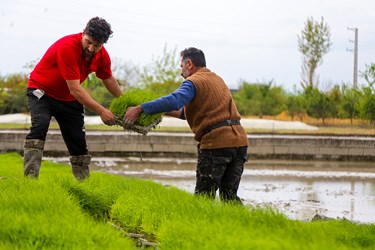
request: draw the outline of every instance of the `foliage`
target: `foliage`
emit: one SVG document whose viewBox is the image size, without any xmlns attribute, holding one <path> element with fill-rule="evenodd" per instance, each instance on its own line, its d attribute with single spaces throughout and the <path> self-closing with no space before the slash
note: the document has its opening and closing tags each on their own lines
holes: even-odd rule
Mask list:
<svg viewBox="0 0 375 250">
<path fill-rule="evenodd" d="M 327 93 L 328 99 L 329 97 L 330 107 L 330 116 L 333 118 L 337 118 L 339 117 L 341 102 L 342 104 L 342 97 L 340 87 L 337 85 L 336 85 Z"/>
<path fill-rule="evenodd" d="M 133 88 L 128 91 L 126 91 L 123 95 L 118 98 L 114 99 L 111 104 L 110 107 L 111 112 L 115 114 L 118 118 L 123 119 L 127 108 L 131 106 L 136 106 L 141 104 L 155 99 L 161 96 L 155 93 L 150 90 L 144 90 L 137 88 Z M 142 113 L 138 119 L 133 123 L 140 126 L 145 127 L 149 125 L 154 122 L 158 118 L 160 118 L 162 114 L 149 115 Z"/>
<path fill-rule="evenodd" d="M 295 89 L 293 94 L 289 94 L 287 98 L 286 109 L 287 114 L 291 116 L 291 120 L 293 121 L 295 116 L 299 117 L 300 121 L 304 120 L 303 119 L 303 114 L 307 113 L 306 112 L 306 102 L 305 98 L 302 93 L 297 92 L 296 89 Z"/>
<path fill-rule="evenodd" d="M 312 16 L 306 20 L 305 26 L 301 33 L 301 36 L 298 36 L 298 48 L 302 55 L 302 80 L 301 84 L 303 88 L 311 87 L 312 88 L 317 87 L 317 83 L 318 81 L 315 75 L 315 71 L 318 66 L 322 63 L 322 59 L 325 54 L 329 51 L 332 44 L 330 41 L 330 29 L 322 17 L 320 22 L 315 22 Z"/>
<path fill-rule="evenodd" d="M 362 100 L 360 104 L 361 106 L 360 111 L 361 109 L 361 114 L 360 114 L 362 118 L 368 120 L 373 126 L 375 123 L 375 91 L 374 87 L 375 83 L 369 82 L 369 85 L 362 88 Z"/>
<path fill-rule="evenodd" d="M 180 71 L 179 67 L 180 63 L 177 57 L 176 53 L 176 49 L 168 51 L 167 49 L 167 45 L 165 45 L 162 56 L 156 58 L 152 58 L 152 62 L 144 67 L 139 74 L 140 87 L 149 89 L 154 92 L 163 95 L 169 94 L 178 88 L 181 82 Z"/>
<path fill-rule="evenodd" d="M 355 88 L 349 88 L 345 83 L 342 87 L 342 101 L 341 105 L 342 117 L 345 118 L 350 118 L 351 122 L 352 125 L 353 123 L 353 119 L 357 117 L 360 113 L 360 106 L 357 100 L 361 100 L 361 93 Z"/>
<path fill-rule="evenodd" d="M 129 233 L 144 233 L 148 239 L 159 243 L 160 249 L 331 249 L 373 249 L 375 245 L 375 224 L 358 224 L 345 220 L 334 219 L 321 221 L 305 222 L 290 220 L 280 213 L 271 209 L 264 209 L 224 203 L 191 194 L 173 187 L 167 187 L 154 182 L 96 172 L 92 172 L 91 177 L 82 182 L 75 181 L 67 165 L 43 161 L 42 173 L 37 181 L 22 177 L 22 157 L 16 154 L 2 154 L 0 158 L 0 210 L 0 248 L 5 249 L 135 249 L 134 245 L 121 233 L 113 228 L 109 223 L 114 223 Z"/>
<path fill-rule="evenodd" d="M 365 80 L 368 84 L 375 84 L 375 63 L 371 63 L 370 65 L 365 64 L 365 71 L 360 73 L 362 74 L 361 75 Z"/>
<path fill-rule="evenodd" d="M 331 100 L 327 95 L 316 88 L 307 88 L 305 92 L 305 94 L 307 102 L 307 114 L 313 117 L 320 119 L 322 119 L 323 124 L 325 124 L 325 119 L 329 117 L 332 117 L 333 104 Z"/>
<path fill-rule="evenodd" d="M 243 81 L 238 91 L 232 95 L 236 103 L 240 113 L 243 115 L 258 115 L 261 119 L 265 115 L 275 115 L 280 113 L 284 110 L 287 98 L 285 91 L 279 86 L 272 86 L 274 81 L 270 81 L 267 83 L 257 83 L 253 84 Z"/>
<path fill-rule="evenodd" d="M 285 112 L 291 116 L 293 120 L 296 115 L 301 121 L 306 113 L 323 120 L 329 117 L 336 118 L 341 118 L 358 119 L 366 120 L 371 124 L 375 123 L 374 85 L 375 81 L 375 64 L 371 62 L 361 74 L 366 83 L 357 89 L 353 89 L 344 84 L 337 85 L 323 92 L 317 88 L 320 94 L 311 95 L 310 86 L 306 87 L 302 92 L 296 91 L 288 93 L 281 87 L 277 86 L 273 81 L 252 83 L 242 80 L 239 90 L 233 93 L 233 97 L 239 110 L 242 115 L 273 116 Z M 164 54 L 145 67 L 143 73 L 133 67 L 115 60 L 113 64 L 114 72 L 118 72 L 122 80 L 119 81 L 122 90 L 126 92 L 142 74 L 143 80 L 138 86 L 146 92 L 149 91 L 155 93 L 155 97 L 169 94 L 178 87 L 179 70 L 175 58 L 176 50 L 168 51 L 165 46 Z M 26 92 L 28 77 L 25 73 L 0 76 L 0 114 L 21 113 L 28 112 Z M 91 96 L 105 107 L 109 108 L 114 98 L 107 90 L 101 80 L 94 73 L 89 75 L 87 79 L 82 85 Z M 86 115 L 97 115 L 90 110 L 86 109 Z M 36 62 L 31 62 L 26 68 L 32 69 Z M 128 73 L 133 75 L 126 78 Z"/>
<path fill-rule="evenodd" d="M 24 113 L 28 111 L 26 92 L 28 77 L 24 74 L 14 74 L 0 79 L 0 114 Z"/>
</svg>

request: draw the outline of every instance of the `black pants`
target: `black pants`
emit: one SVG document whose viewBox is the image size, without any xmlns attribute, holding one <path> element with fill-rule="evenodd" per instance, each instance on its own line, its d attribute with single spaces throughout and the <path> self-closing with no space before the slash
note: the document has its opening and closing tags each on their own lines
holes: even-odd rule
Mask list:
<svg viewBox="0 0 375 250">
<path fill-rule="evenodd" d="M 244 168 L 244 164 L 247 160 L 247 147 L 241 147 L 237 148 L 227 148 L 208 150 L 198 150 L 198 161 L 196 175 L 196 182 L 195 193 L 206 195 L 213 198 L 216 196 L 216 192 L 219 188 L 219 194 L 222 201 L 232 201 L 241 203 L 240 199 L 237 195 L 239 185 Z"/>
<path fill-rule="evenodd" d="M 88 153 L 87 145 L 85 136 L 84 119 L 84 112 L 83 105 L 77 101 L 65 102 L 54 99 L 45 94 L 39 99 L 32 92 L 36 89 L 27 88 L 28 103 L 31 115 L 31 126 L 29 134 L 26 137 L 26 139 L 37 139 L 45 141 L 50 122 L 52 116 L 54 116 L 59 125 L 61 133 L 70 155 L 87 155 Z"/>
</svg>

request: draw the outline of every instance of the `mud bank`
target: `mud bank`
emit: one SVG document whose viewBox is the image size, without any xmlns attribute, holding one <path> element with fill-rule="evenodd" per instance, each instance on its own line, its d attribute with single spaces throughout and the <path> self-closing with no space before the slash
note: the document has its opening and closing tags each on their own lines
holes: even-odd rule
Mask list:
<svg viewBox="0 0 375 250">
<path fill-rule="evenodd" d="M 248 135 L 249 144 L 248 153 L 251 159 L 294 159 L 313 160 L 368 161 L 375 160 L 375 138 L 371 137 L 327 136 L 280 135 Z M 87 131 L 87 141 L 90 154 L 96 156 L 139 156 L 139 155 L 156 157 L 195 157 L 197 153 L 196 144 L 191 133 L 152 132 L 145 136 L 133 133 L 121 131 Z M 23 151 L 23 144 L 27 131 L 19 130 L 0 130 L 0 152 Z M 67 156 L 67 150 L 59 130 L 51 130 L 47 135 L 47 139 L 44 154 L 52 156 Z"/>
</svg>

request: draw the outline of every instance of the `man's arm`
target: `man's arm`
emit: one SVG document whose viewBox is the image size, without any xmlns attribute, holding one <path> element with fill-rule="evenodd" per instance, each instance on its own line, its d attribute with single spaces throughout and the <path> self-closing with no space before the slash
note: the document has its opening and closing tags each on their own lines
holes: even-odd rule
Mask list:
<svg viewBox="0 0 375 250">
<path fill-rule="evenodd" d="M 78 101 L 83 105 L 98 114 L 106 125 L 115 125 L 115 121 L 114 114 L 110 111 L 105 108 L 93 99 L 80 84 L 80 80 L 66 80 L 67 84 L 69 88 L 71 95 Z"/>
<path fill-rule="evenodd" d="M 141 105 L 137 105 L 139 106 L 128 107 L 126 111 L 125 120 L 125 122 L 130 123 L 136 120 L 140 116 L 142 112 L 144 112 L 142 107 Z M 180 110 L 174 110 L 166 113 L 166 115 L 177 118 L 181 118 L 181 115 L 183 108 L 178 109 Z"/>
<path fill-rule="evenodd" d="M 178 109 L 180 110 L 174 110 L 166 113 L 166 115 L 177 118 L 180 118 L 181 120 L 181 114 L 183 110 L 183 108 Z"/>
<path fill-rule="evenodd" d="M 122 92 L 118 83 L 117 79 L 113 76 L 112 76 L 107 79 L 103 80 L 102 81 L 106 88 L 113 96 L 117 98 L 121 96 L 122 94 Z"/>
<path fill-rule="evenodd" d="M 182 107 L 188 103 L 195 98 L 196 93 L 196 89 L 194 85 L 191 81 L 184 81 L 178 89 L 170 94 L 142 104 L 135 107 L 128 107 L 125 116 L 125 122 L 132 122 L 136 120 L 140 115 L 143 112 L 150 115 L 154 114 L 167 112 L 167 116 L 168 115 L 175 117 L 180 118 L 181 116 Z"/>
</svg>

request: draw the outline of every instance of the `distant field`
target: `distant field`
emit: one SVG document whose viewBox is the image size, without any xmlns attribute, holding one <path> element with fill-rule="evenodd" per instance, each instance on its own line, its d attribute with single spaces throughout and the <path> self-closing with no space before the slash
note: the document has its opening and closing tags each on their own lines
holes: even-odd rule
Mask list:
<svg viewBox="0 0 375 250">
<path fill-rule="evenodd" d="M 296 130 L 262 130 L 258 129 L 254 130 L 247 130 L 248 133 L 265 133 L 288 134 L 300 134 L 323 135 L 348 135 L 371 136 L 375 136 L 375 126 L 369 124 L 369 122 L 361 120 L 355 120 L 351 123 L 350 119 L 325 119 L 324 125 L 321 119 L 316 119 L 308 116 L 304 116 L 301 120 L 296 116 L 293 121 L 298 121 L 314 126 L 318 126 L 319 130 L 312 131 Z M 290 116 L 283 113 L 277 116 L 263 116 L 263 119 L 268 119 L 284 121 L 292 121 Z M 260 118 L 258 117 L 252 116 L 247 118 Z"/>
<path fill-rule="evenodd" d="M 289 130 L 267 129 L 246 129 L 247 134 L 261 134 L 265 133 L 270 134 L 282 134 L 321 135 L 346 135 L 371 136 L 375 136 L 375 126 L 358 125 L 337 124 L 333 125 L 314 125 L 319 127 L 319 130 Z M 94 125 L 86 125 L 86 131 L 103 130 L 107 131 L 112 130 L 120 131 L 124 129 L 118 126 Z M 24 124 L 0 124 L 0 129 L 10 129 L 25 130 L 29 130 L 30 125 Z M 175 127 L 158 127 L 153 131 L 158 131 L 185 132 L 190 132 L 189 128 Z M 49 129 L 59 129 L 58 124 L 52 122 Z"/>
<path fill-rule="evenodd" d="M 317 119 L 305 116 L 301 119 L 296 116 L 293 121 L 299 121 L 319 128 L 319 130 L 296 130 L 264 129 L 246 128 L 246 132 L 250 134 L 261 134 L 265 133 L 278 134 L 300 134 L 307 135 L 305 134 L 314 135 L 347 135 L 370 136 L 375 136 L 375 126 L 371 125 L 366 121 L 360 120 L 353 120 L 353 124 L 349 119 L 326 119 L 323 125 L 322 119 Z M 30 124 L 0 123 L 0 129 L 14 129 L 29 130 Z M 108 126 L 104 125 L 86 125 L 87 131 L 94 130 L 114 130 L 119 131 L 124 130 L 118 126 Z M 158 127 L 153 131 L 189 132 L 191 130 L 187 127 L 164 127 Z M 290 116 L 289 116 L 284 113 L 276 116 L 262 116 L 263 119 L 283 121 L 292 121 Z M 58 125 L 53 119 L 51 122 L 50 129 L 59 129 Z M 253 118 L 258 119 L 261 117 L 253 116 L 247 116 L 246 118 Z"/>
</svg>

